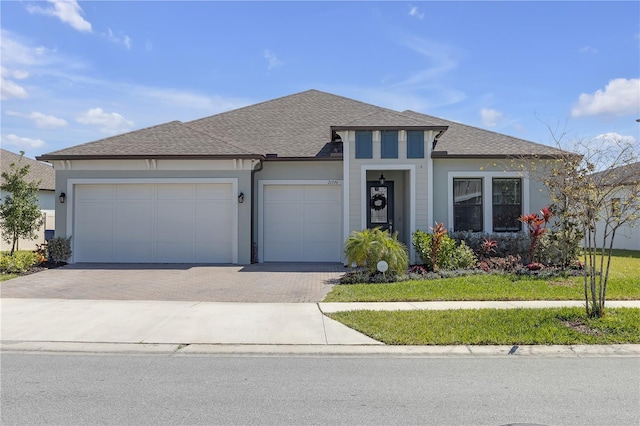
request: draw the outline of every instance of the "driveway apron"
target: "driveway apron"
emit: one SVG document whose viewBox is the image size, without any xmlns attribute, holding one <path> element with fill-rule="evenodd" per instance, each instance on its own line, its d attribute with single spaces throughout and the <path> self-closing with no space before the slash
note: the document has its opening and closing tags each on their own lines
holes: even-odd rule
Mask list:
<svg viewBox="0 0 640 426">
<path fill-rule="evenodd" d="M 264 263 L 243 266 L 235 265 L 222 266 L 216 265 L 153 264 L 75 264 L 48 270 L 10 280 L 0 283 L 0 297 L 5 298 L 115 300 L 135 300 L 268 303 L 298 303 L 320 302 L 345 271 L 341 264 L 323 263 Z"/>
</svg>

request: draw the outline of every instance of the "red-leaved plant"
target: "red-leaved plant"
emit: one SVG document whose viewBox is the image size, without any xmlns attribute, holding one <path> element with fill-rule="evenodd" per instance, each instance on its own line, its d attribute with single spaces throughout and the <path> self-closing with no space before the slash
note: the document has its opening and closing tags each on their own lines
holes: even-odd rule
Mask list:
<svg viewBox="0 0 640 426">
<path fill-rule="evenodd" d="M 527 215 L 522 215 L 517 219 L 526 225 L 528 229 L 530 239 L 529 262 L 534 264 L 534 259 L 535 249 L 540 238 L 546 231 L 546 228 L 553 214 L 548 207 L 545 207 L 540 211 L 541 215 L 534 213 Z"/>
</svg>

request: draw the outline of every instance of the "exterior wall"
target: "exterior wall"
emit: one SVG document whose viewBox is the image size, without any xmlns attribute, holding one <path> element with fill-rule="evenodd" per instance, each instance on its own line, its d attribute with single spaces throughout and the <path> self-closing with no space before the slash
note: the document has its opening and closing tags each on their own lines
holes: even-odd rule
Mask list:
<svg viewBox="0 0 640 426">
<path fill-rule="evenodd" d="M 55 203 L 56 197 L 54 191 L 46 190 L 40 190 L 38 194 L 38 205 L 42 211 L 44 220 L 40 228 L 36 231 L 37 237 L 36 239 L 32 240 L 19 239 L 18 246 L 20 250 L 35 250 L 37 245 L 45 243 L 45 230 L 51 230 L 55 229 Z M 11 249 L 11 245 L 7 243 L 0 237 L 0 251 L 6 251 Z M 0 202 L 3 202 L 4 198 L 4 194 L 0 194 Z"/>
<path fill-rule="evenodd" d="M 115 160 L 84 160 L 69 162 L 53 162 L 56 169 L 56 195 L 64 191 L 67 195 L 67 202 L 63 205 L 56 198 L 56 206 L 55 235 L 65 237 L 72 236 L 70 211 L 74 202 L 69 199 L 73 193 L 72 186 L 76 184 L 89 183 L 98 183 L 103 180 L 107 183 L 111 183 L 115 180 L 128 179 L 148 179 L 150 184 L 159 179 L 201 179 L 224 178 L 237 179 L 238 193 L 243 192 L 245 202 L 238 205 L 238 264 L 249 264 L 251 260 L 251 238 L 250 234 L 251 212 L 251 168 L 257 165 L 257 160 L 129 160 L 125 161 Z"/>
<path fill-rule="evenodd" d="M 399 131 L 398 144 L 398 159 L 381 158 L 381 138 L 380 131 L 373 131 L 373 158 L 367 159 L 355 159 L 355 131 L 344 131 L 339 132 L 343 142 L 345 184 L 344 188 L 345 196 L 345 217 L 344 236 L 345 240 L 353 231 L 358 231 L 366 228 L 366 180 L 376 180 L 382 171 L 386 178 L 399 183 L 398 188 L 394 182 L 394 191 L 396 198 L 394 216 L 394 224 L 397 220 L 403 224 L 398 229 L 402 234 L 402 239 L 409 248 L 411 262 L 415 261 L 415 253 L 411 243 L 411 234 L 417 229 L 425 229 L 431 222 L 431 202 L 429 198 L 431 190 L 431 143 L 435 136 L 433 131 L 425 131 L 424 139 L 425 147 L 425 158 L 407 158 L 407 131 Z"/>
<path fill-rule="evenodd" d="M 42 210 L 43 219 L 43 223 L 36 232 L 37 238 L 30 240 L 19 238 L 18 245 L 18 250 L 35 250 L 37 245 L 45 244 L 45 230 L 53 230 L 55 226 L 55 210 Z M 11 249 L 11 245 L 0 238 L 0 251 L 8 251 Z"/>
<path fill-rule="evenodd" d="M 617 231 L 613 243 L 613 248 L 617 249 L 640 250 L 640 220 L 633 225 L 629 224 L 620 226 Z M 604 222 L 602 220 L 596 224 L 597 240 L 600 244 L 604 230 Z M 628 190 L 622 189 L 610 197 L 613 198 L 618 198 L 625 199 L 625 190 L 628 195 Z M 605 246 L 608 247 L 609 241 L 605 241 Z"/>
<path fill-rule="evenodd" d="M 434 222 L 443 223 L 449 230 L 453 230 L 453 221 L 452 217 L 453 201 L 452 177 L 480 177 L 484 178 L 483 200 L 485 216 L 485 232 L 492 232 L 487 226 L 491 219 L 491 202 L 490 193 L 486 190 L 490 184 L 490 179 L 494 177 L 521 177 L 523 189 L 523 213 L 526 214 L 540 211 L 543 207 L 548 206 L 550 202 L 543 184 L 531 178 L 514 168 L 509 169 L 505 160 L 497 159 L 434 159 L 433 177 L 434 187 Z"/>
<path fill-rule="evenodd" d="M 263 164 L 263 170 L 255 173 L 254 202 L 254 242 L 257 257 L 260 262 L 263 258 L 259 248 L 261 246 L 260 241 L 260 221 L 261 207 L 263 202 L 260 198 L 260 186 L 266 182 L 277 182 L 283 184 L 290 180 L 291 184 L 302 183 L 307 183 L 339 185 L 343 185 L 343 172 L 342 161 L 336 160 L 329 160 L 325 161 L 265 161 Z"/>
</svg>

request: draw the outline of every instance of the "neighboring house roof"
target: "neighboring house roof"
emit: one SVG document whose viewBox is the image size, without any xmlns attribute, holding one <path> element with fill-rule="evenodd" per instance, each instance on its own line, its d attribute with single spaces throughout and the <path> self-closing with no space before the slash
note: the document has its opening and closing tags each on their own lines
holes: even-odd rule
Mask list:
<svg viewBox="0 0 640 426">
<path fill-rule="evenodd" d="M 45 154 L 37 159 L 46 160 L 82 158 L 100 158 L 220 156 L 240 156 L 292 158 L 328 158 L 335 149 L 332 143 L 332 132 L 342 130 L 371 129 L 434 129 L 442 132 L 435 156 L 467 156 L 471 157 L 525 155 L 556 155 L 562 151 L 546 146 L 410 111 L 400 112 L 316 90 L 302 92 L 184 123 L 176 121 L 127 133 Z"/>
<path fill-rule="evenodd" d="M 55 190 L 55 169 L 49 165 L 20 155 L 1 148 L 0 157 L 1 168 L 2 172 L 8 172 L 11 164 L 15 164 L 20 167 L 24 165 L 30 165 L 29 174 L 25 177 L 28 182 L 40 181 L 39 190 Z"/>
<path fill-rule="evenodd" d="M 482 157 L 512 157 L 536 155 L 542 157 L 555 157 L 566 152 L 556 148 L 471 126 L 407 110 L 402 113 L 416 118 L 420 117 L 431 122 L 435 125 L 448 126 L 448 130 L 440 137 L 433 153 L 433 157 L 457 157 L 462 158 L 469 157 L 473 158 Z"/>
<path fill-rule="evenodd" d="M 614 184 L 614 186 L 621 185 L 637 185 L 640 181 L 640 162 L 637 162 L 595 173 L 591 176 L 599 183 L 603 183 L 606 185 Z"/>
</svg>

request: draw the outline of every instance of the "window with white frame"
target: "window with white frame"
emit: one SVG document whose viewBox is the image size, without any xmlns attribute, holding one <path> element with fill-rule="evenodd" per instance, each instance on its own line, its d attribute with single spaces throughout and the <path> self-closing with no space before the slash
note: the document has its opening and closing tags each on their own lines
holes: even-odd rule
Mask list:
<svg viewBox="0 0 640 426">
<path fill-rule="evenodd" d="M 522 214 L 522 186 L 520 178 L 492 178 L 492 214 L 493 232 L 517 232 L 521 230 L 521 223 L 518 219 Z"/>
<path fill-rule="evenodd" d="M 483 231 L 483 178 L 453 178 L 453 197 L 454 231 L 474 231 L 478 232 Z"/>
</svg>

